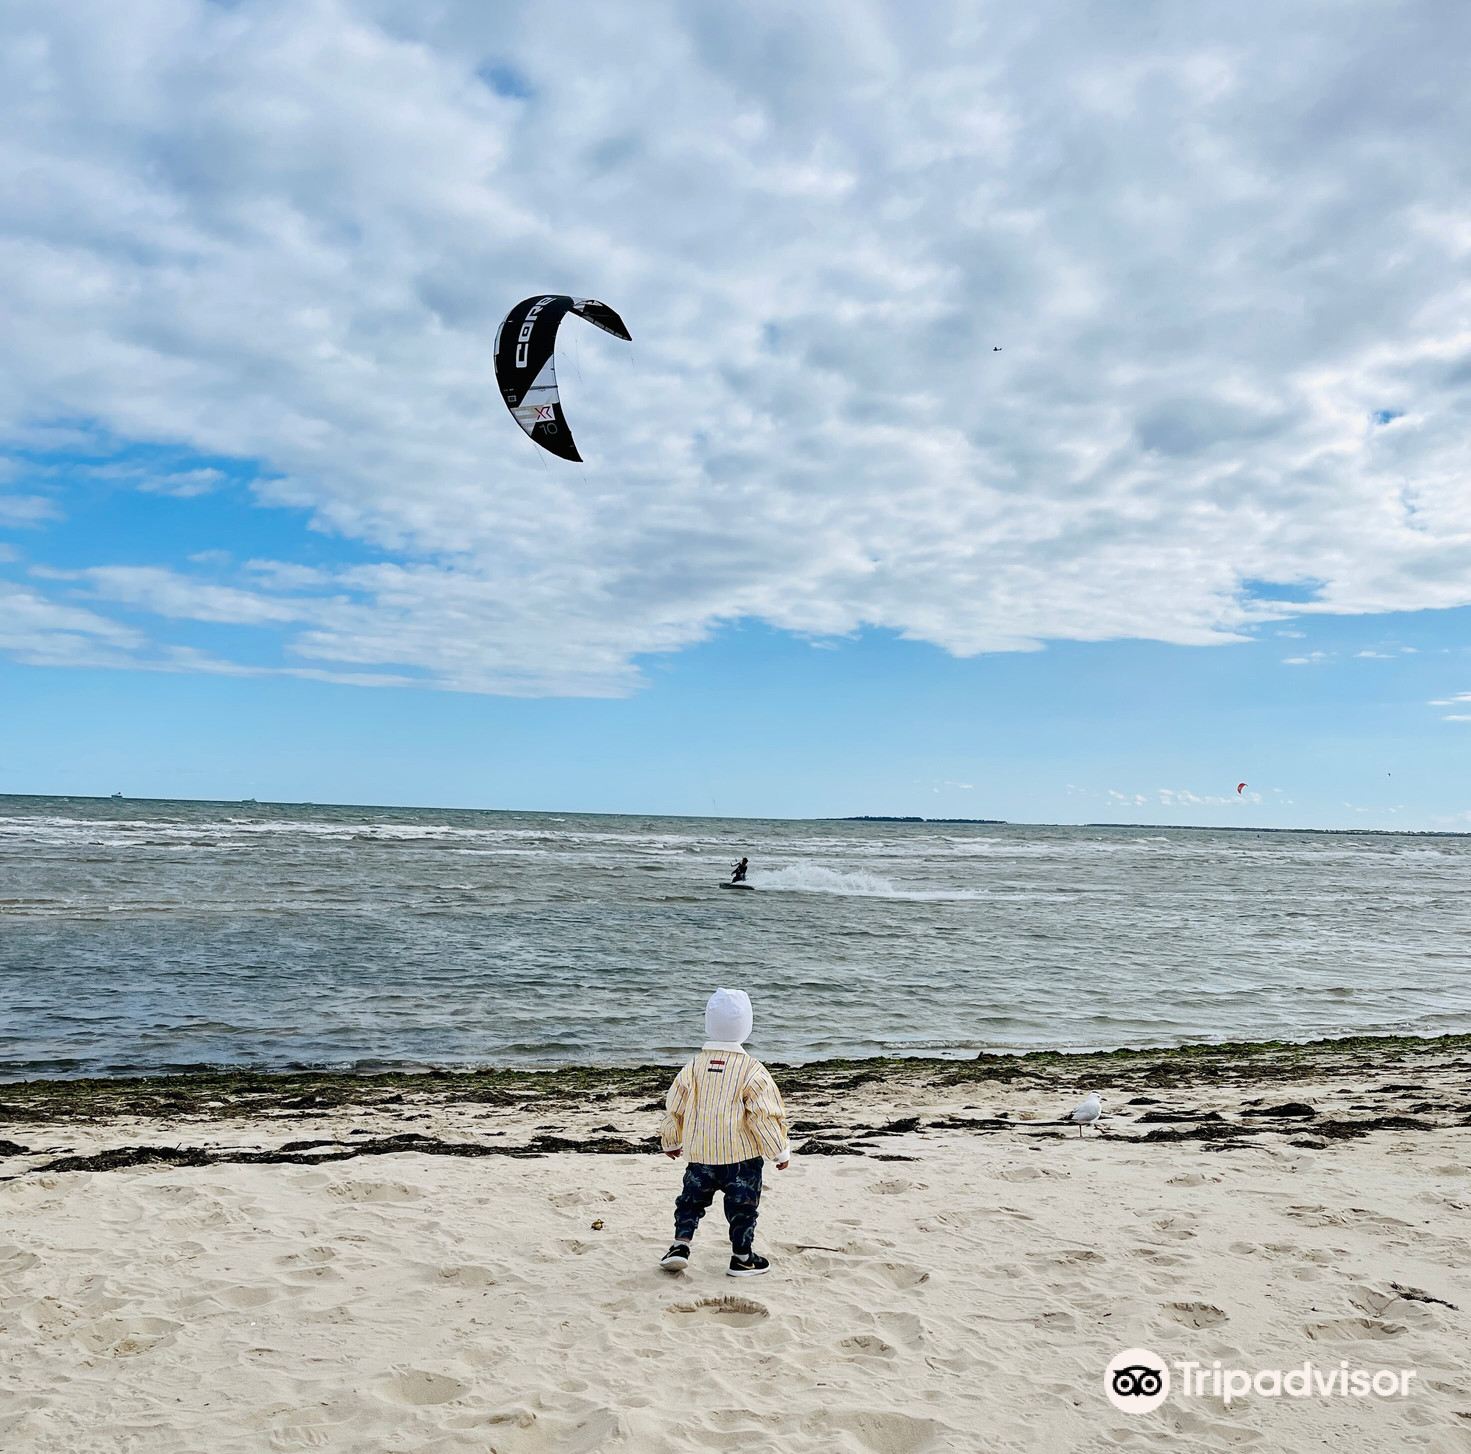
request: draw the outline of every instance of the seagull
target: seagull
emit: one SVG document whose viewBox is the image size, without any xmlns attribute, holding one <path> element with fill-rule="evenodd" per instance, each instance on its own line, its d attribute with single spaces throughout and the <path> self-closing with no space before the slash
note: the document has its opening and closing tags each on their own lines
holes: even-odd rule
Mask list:
<svg viewBox="0 0 1471 1454">
<path fill-rule="evenodd" d="M 1083 1128 L 1090 1125 L 1101 1131 L 1101 1126 L 1097 1125 L 1101 1116 L 1101 1096 L 1096 1091 L 1091 1093 L 1071 1113 L 1069 1120 L 1078 1125 L 1080 1139 L 1083 1133 Z"/>
</svg>

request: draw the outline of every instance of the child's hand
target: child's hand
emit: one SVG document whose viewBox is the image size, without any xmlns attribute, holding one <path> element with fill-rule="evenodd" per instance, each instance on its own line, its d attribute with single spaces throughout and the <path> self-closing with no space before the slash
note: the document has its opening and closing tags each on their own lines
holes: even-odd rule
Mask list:
<svg viewBox="0 0 1471 1454">
<path fill-rule="evenodd" d="M 677 1160 L 682 1153 L 682 1147 L 676 1147 L 663 1153 L 670 1159 Z"/>
<path fill-rule="evenodd" d="M 789 1160 L 784 1160 L 776 1163 L 776 1168 L 780 1171 L 787 1170 L 790 1164 Z"/>
</svg>

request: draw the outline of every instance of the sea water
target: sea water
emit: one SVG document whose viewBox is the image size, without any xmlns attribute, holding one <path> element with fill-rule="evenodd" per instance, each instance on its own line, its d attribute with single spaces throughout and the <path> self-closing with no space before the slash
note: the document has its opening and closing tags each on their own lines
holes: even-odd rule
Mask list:
<svg viewBox="0 0 1471 1454">
<path fill-rule="evenodd" d="M 133 1073 L 201 1064 L 378 1068 L 466 1064 L 630 1063 L 674 1060 L 702 1038 L 701 1004 L 717 984 L 747 987 L 757 1007 L 752 1049 L 775 1061 L 886 1053 L 968 1055 L 983 1050 L 1114 1048 L 1198 1041 L 1471 1031 L 1471 838 L 828 821 L 768 821 L 184 802 L 0 797 L 0 1076 Z M 739 856 L 750 855 L 755 894 L 718 889 Z"/>
</svg>

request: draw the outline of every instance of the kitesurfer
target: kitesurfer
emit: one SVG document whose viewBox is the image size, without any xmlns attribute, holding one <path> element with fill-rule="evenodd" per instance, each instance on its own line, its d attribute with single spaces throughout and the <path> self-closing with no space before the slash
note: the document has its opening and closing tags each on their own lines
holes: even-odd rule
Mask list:
<svg viewBox="0 0 1471 1454">
<path fill-rule="evenodd" d="M 748 859 L 743 856 L 739 862 L 733 866 L 731 881 L 733 883 L 740 883 L 746 880 L 748 869 Z"/>
</svg>

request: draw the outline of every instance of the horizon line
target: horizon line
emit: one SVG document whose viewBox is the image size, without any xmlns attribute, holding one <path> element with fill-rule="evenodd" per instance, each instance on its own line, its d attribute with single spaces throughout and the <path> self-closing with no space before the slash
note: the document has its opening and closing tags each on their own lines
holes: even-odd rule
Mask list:
<svg viewBox="0 0 1471 1454">
<path fill-rule="evenodd" d="M 1006 828 L 1074 828 L 1245 833 L 1294 833 L 1318 835 L 1399 836 L 1460 838 L 1471 837 L 1471 830 L 1350 827 L 1292 827 L 1244 824 L 1175 823 L 1171 824 L 1104 821 L 1055 822 L 990 819 L 928 818 L 917 815 L 832 815 L 760 816 L 661 812 L 617 812 L 565 808 L 531 809 L 410 804 L 207 798 L 163 797 L 93 794 L 0 792 L 0 799 L 42 799 L 83 802 L 170 803 L 232 807 L 335 808 L 365 811 L 390 811 L 517 814 L 539 816 L 563 815 L 623 818 L 654 818 L 708 821 L 797 823 L 871 823 L 963 826 L 967 825 Z"/>
</svg>

